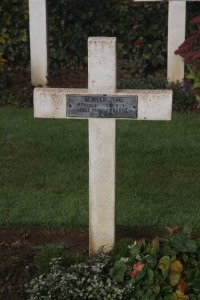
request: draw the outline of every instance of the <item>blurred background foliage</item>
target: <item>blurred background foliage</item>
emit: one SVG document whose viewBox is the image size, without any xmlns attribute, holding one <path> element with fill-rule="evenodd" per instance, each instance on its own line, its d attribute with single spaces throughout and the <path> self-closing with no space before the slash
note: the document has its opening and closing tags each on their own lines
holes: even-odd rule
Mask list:
<svg viewBox="0 0 200 300">
<path fill-rule="evenodd" d="M 167 36 L 168 1 L 147 3 L 148 2 L 135 3 L 131 0 L 61 0 L 57 1 L 51 0 L 47 0 L 48 12 L 48 20 L 49 62 L 51 72 L 59 72 L 60 70 L 67 69 L 73 70 L 83 68 L 87 63 L 87 38 L 90 36 L 117 36 L 117 44 L 118 62 L 119 68 L 127 69 L 132 74 L 137 73 L 141 74 L 153 69 L 166 66 Z M 29 40 L 29 23 L 28 0 L 1 0 L 0 5 L 0 67 L 4 66 L 6 60 L 7 64 L 18 69 L 23 68 L 29 68 L 30 57 Z M 200 2 L 187 2 L 187 21 L 195 16 L 200 7 Z M 140 44 L 136 44 L 139 38 Z"/>
<path fill-rule="evenodd" d="M 47 80 L 54 86 L 58 77 L 60 87 L 62 82 L 66 87 L 66 75 L 72 77 L 73 87 L 76 82 L 77 74 L 83 74 L 84 79 L 82 85 L 86 86 L 87 62 L 87 40 L 89 36 L 117 36 L 118 88 L 172 88 L 174 95 L 174 110 L 189 110 L 195 103 L 195 96 L 190 93 L 184 88 L 178 83 L 168 87 L 166 76 L 167 42 L 168 1 L 154 2 L 133 2 L 133 0 L 83 0 L 47 0 L 48 16 L 48 33 L 49 71 L 50 76 Z M 33 88 L 30 82 L 30 58 L 29 35 L 29 13 L 28 0 L 0 0 L 0 7 L 0 107 L 7 105 L 22 107 L 32 107 L 32 94 Z M 193 2 L 187 1 L 187 33 L 191 30 L 189 22 L 200 10 L 200 2 Z M 157 78 L 148 78 L 149 74 Z"/>
</svg>

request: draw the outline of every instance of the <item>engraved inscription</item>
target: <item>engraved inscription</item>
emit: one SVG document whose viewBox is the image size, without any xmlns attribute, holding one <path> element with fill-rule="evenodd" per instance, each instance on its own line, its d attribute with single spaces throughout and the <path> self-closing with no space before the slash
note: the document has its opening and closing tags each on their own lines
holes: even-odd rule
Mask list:
<svg viewBox="0 0 200 300">
<path fill-rule="evenodd" d="M 117 96 L 97 95 L 87 95 L 81 96 L 74 95 L 67 96 L 67 116 L 72 117 L 95 118 L 132 118 L 137 119 L 138 103 L 138 98 L 136 95 L 127 97 L 128 96 L 121 96 L 115 97 Z"/>
</svg>

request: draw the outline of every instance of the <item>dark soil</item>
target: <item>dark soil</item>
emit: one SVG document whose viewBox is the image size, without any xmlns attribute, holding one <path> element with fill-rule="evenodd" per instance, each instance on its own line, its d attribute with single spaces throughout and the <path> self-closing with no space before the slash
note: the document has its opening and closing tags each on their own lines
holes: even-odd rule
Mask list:
<svg viewBox="0 0 200 300">
<path fill-rule="evenodd" d="M 25 291 L 31 278 L 32 278 L 38 273 L 34 263 L 34 257 L 37 255 L 41 248 L 39 246 L 50 244 L 65 244 L 69 246 L 71 251 L 74 253 L 88 255 L 88 235 L 87 231 L 78 230 L 74 231 L 58 231 L 43 229 L 28 230 L 20 229 L 1 229 L 0 232 L 0 299 L 5 300 L 11 299 L 15 300 L 16 299 L 20 300 L 25 299 Z"/>
</svg>

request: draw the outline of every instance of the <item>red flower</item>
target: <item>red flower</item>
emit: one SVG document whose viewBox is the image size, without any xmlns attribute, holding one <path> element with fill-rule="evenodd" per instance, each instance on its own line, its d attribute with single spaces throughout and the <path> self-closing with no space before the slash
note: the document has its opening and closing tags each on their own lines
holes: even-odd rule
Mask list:
<svg viewBox="0 0 200 300">
<path fill-rule="evenodd" d="M 171 227 L 165 226 L 165 229 L 169 231 L 171 235 L 173 232 L 174 232 L 179 230 L 180 228 L 180 227 L 176 225 Z"/>
<path fill-rule="evenodd" d="M 197 69 L 200 69 L 200 63 L 199 63 L 196 65 Z"/>
<path fill-rule="evenodd" d="M 143 267 L 144 269 L 145 264 L 139 261 L 135 263 L 134 264 L 132 270 L 130 274 L 131 278 L 135 278 L 138 272 L 142 271 Z"/>
<path fill-rule="evenodd" d="M 195 45 L 196 47 L 197 41 L 196 39 L 192 39 L 188 40 L 190 39 L 186 40 L 183 44 L 182 43 L 179 47 L 175 52 L 175 54 L 178 54 L 184 57 L 189 51 L 194 48 Z"/>
<path fill-rule="evenodd" d="M 193 18 L 190 22 L 190 24 L 200 24 L 200 17 L 197 17 Z"/>
<path fill-rule="evenodd" d="M 190 52 L 186 54 L 184 58 L 184 63 L 186 64 L 190 64 L 192 62 L 194 54 L 196 53 L 194 52 Z"/>
<path fill-rule="evenodd" d="M 200 58 L 200 49 L 199 49 L 195 51 L 192 59 L 193 60 Z"/>
<path fill-rule="evenodd" d="M 177 289 L 185 294 L 186 293 L 188 292 L 188 288 L 186 280 L 185 282 L 185 277 L 184 279 L 182 278 L 181 278 L 177 285 Z"/>
<path fill-rule="evenodd" d="M 136 39 L 134 43 L 135 45 L 136 46 L 140 46 L 142 44 L 142 40 L 141 39 L 137 39 L 137 41 Z"/>
</svg>

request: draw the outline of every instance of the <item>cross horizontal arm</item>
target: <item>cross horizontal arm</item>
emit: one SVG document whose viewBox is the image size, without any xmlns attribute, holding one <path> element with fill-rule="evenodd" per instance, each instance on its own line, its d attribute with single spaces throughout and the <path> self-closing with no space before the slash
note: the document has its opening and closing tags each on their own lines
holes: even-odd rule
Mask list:
<svg viewBox="0 0 200 300">
<path fill-rule="evenodd" d="M 74 95 L 85 95 L 89 94 L 88 90 L 84 89 L 48 88 L 34 88 L 34 117 L 38 118 L 42 118 L 75 119 L 85 119 L 82 117 L 67 117 L 67 103 L 68 99 L 67 96 Z M 114 96 L 138 96 L 138 112 L 137 119 L 133 119 L 135 120 L 171 120 L 172 104 L 172 90 L 118 90 Z M 130 118 L 127 120 L 132 120 Z"/>
</svg>

